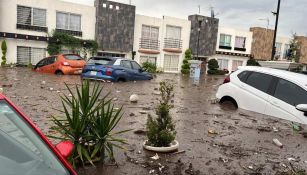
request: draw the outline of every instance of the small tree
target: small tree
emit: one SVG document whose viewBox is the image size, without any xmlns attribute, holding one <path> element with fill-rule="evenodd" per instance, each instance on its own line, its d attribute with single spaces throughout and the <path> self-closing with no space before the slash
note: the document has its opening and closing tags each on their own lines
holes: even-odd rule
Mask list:
<svg viewBox="0 0 307 175">
<path fill-rule="evenodd" d="M 6 60 L 7 46 L 6 41 L 4 40 L 1 45 L 2 55 L 2 59 L 1 66 L 7 65 L 6 64 Z"/>
<path fill-rule="evenodd" d="M 217 74 L 219 66 L 217 60 L 216 59 L 212 59 L 208 61 L 208 70 L 209 68 L 208 72 L 207 70 L 208 74 Z"/>
<path fill-rule="evenodd" d="M 147 61 L 142 64 L 142 69 L 145 71 L 152 73 L 156 73 L 157 72 L 157 68 L 155 64 Z"/>
<path fill-rule="evenodd" d="M 292 60 L 292 61 L 299 62 L 300 56 L 299 47 L 300 49 L 300 44 L 297 40 L 297 36 L 296 33 L 294 33 L 290 42 L 290 46 L 288 56 L 288 58 Z"/>
<path fill-rule="evenodd" d="M 185 59 L 183 60 L 183 64 L 181 68 L 182 68 L 181 71 L 182 74 L 189 74 L 190 72 L 190 63 L 188 61 L 192 59 L 192 51 L 191 49 L 187 49 L 185 52 Z"/>
<path fill-rule="evenodd" d="M 161 99 L 157 108 L 156 111 L 157 118 L 153 118 L 153 117 L 149 115 L 148 117 L 147 124 L 147 134 L 148 140 L 147 145 L 149 145 L 157 147 L 168 147 L 174 141 L 176 133 L 175 129 L 175 125 L 173 123 L 171 115 L 169 113 L 171 108 L 174 106 L 170 104 L 170 101 L 174 94 L 173 93 L 173 85 L 169 83 L 162 81 L 164 82 L 160 82 L 160 87 L 159 89 L 161 93 Z"/>
</svg>

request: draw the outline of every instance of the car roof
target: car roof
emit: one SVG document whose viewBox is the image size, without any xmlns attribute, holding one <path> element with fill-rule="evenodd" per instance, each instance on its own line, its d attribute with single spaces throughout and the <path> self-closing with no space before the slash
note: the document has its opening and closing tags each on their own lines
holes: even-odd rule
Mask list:
<svg viewBox="0 0 307 175">
<path fill-rule="evenodd" d="M 114 57 L 100 56 L 94 56 L 90 58 L 102 58 L 111 59 L 112 61 L 121 60 L 126 60 L 133 61 L 133 60 L 121 57 Z"/>
<path fill-rule="evenodd" d="M 237 69 L 241 70 L 254 71 L 263 73 L 271 75 L 278 77 L 283 78 L 290 81 L 300 85 L 306 88 L 307 88 L 307 75 L 297 73 L 284 70 L 275 69 L 266 67 L 248 66 L 241 66 Z"/>
</svg>

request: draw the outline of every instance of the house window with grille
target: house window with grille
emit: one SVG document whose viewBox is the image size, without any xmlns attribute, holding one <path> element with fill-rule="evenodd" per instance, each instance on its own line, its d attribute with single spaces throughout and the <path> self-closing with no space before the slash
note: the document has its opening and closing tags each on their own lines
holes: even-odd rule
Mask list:
<svg viewBox="0 0 307 175">
<path fill-rule="evenodd" d="M 166 36 L 164 40 L 164 48 L 180 48 L 180 50 L 182 46 L 181 35 L 181 27 L 167 25 L 166 28 Z"/>
<path fill-rule="evenodd" d="M 180 69 L 178 68 L 179 66 L 179 55 L 164 55 L 164 71 L 167 72 L 176 72 Z"/>
<path fill-rule="evenodd" d="M 37 64 L 40 60 L 46 57 L 46 49 L 44 48 L 33 48 L 29 47 L 17 46 L 17 64 L 20 65 L 29 65 L 30 62 L 33 65 Z"/>
<path fill-rule="evenodd" d="M 232 71 L 236 71 L 238 68 L 238 67 L 243 65 L 243 61 L 237 60 L 233 60 L 232 63 Z"/>
<path fill-rule="evenodd" d="M 75 31 L 81 31 L 81 15 L 69 13 L 63 12 L 57 12 L 56 17 L 56 28 L 59 29 Z"/>
<path fill-rule="evenodd" d="M 149 62 L 155 64 L 156 66 L 156 63 L 157 57 L 147 56 L 140 56 L 140 61 L 139 61 L 141 65 L 145 62 Z"/>
<path fill-rule="evenodd" d="M 228 66 L 229 67 L 228 61 L 229 62 L 227 59 L 218 59 L 217 62 L 218 60 L 219 69 L 221 70 L 225 70 L 225 69 L 229 70 Z"/>
<path fill-rule="evenodd" d="M 23 6 L 18 5 L 17 8 L 17 28 L 19 29 L 23 29 L 39 31 L 43 31 L 47 32 L 46 21 L 46 9 L 35 8 Z"/>
<path fill-rule="evenodd" d="M 235 41 L 235 48 L 245 48 L 245 44 L 246 38 L 244 37 L 240 37 L 236 36 Z"/>
</svg>

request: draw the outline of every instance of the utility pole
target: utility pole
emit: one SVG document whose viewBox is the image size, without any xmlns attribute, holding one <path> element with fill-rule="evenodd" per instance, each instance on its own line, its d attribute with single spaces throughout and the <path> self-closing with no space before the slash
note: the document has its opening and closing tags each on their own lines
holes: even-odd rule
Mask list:
<svg viewBox="0 0 307 175">
<path fill-rule="evenodd" d="M 278 0 L 277 11 L 278 12 L 272 12 L 274 16 L 275 14 L 276 18 L 275 25 L 274 36 L 273 40 L 272 51 L 271 60 L 274 60 L 275 53 L 276 49 L 275 45 L 277 33 L 278 25 L 279 16 L 280 8 L 280 1 L 282 0 Z"/>
</svg>

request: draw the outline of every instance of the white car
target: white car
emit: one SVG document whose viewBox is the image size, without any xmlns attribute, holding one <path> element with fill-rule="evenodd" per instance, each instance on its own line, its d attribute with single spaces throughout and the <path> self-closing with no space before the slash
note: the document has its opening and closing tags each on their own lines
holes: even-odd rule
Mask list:
<svg viewBox="0 0 307 175">
<path fill-rule="evenodd" d="M 307 75 L 300 74 L 286 71 L 261 67 L 245 66 L 247 67 L 239 67 L 238 70 L 226 77 L 223 84 L 218 89 L 216 96 L 220 102 L 231 101 L 238 107 L 244 109 L 276 117 L 287 120 L 304 124 L 307 124 Z"/>
</svg>

